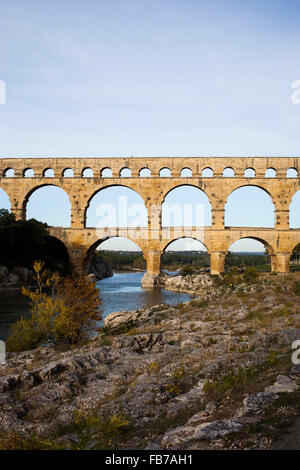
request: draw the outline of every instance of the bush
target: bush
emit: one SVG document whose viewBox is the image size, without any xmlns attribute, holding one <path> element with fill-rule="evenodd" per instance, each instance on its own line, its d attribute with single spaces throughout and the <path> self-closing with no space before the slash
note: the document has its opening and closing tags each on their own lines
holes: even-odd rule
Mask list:
<svg viewBox="0 0 300 470">
<path fill-rule="evenodd" d="M 65 450 L 65 445 L 53 439 L 42 439 L 38 437 L 36 433 L 27 434 L 19 432 L 11 432 L 7 433 L 0 434 L 0 451 L 5 450 Z"/>
<path fill-rule="evenodd" d="M 49 438 L 44 439 L 40 437 L 34 432 L 27 433 L 23 432 L 14 432 L 4 433 L 0 435 L 0 450 L 64 450 L 68 449 L 77 450 L 106 450 L 114 448 L 116 438 L 129 427 L 129 422 L 121 412 L 111 415 L 106 415 L 99 417 L 94 414 L 76 410 L 74 413 L 73 419 L 68 426 L 68 428 L 72 436 L 63 442 L 59 442 L 58 440 Z"/>
<path fill-rule="evenodd" d="M 245 283 L 250 284 L 255 283 L 258 277 L 259 277 L 259 273 L 255 267 L 250 266 L 249 268 L 248 266 L 243 274 L 243 279 Z"/>
<path fill-rule="evenodd" d="M 185 265 L 185 267 L 184 265 L 180 271 L 180 274 L 185 275 L 193 274 L 195 272 L 195 268 L 191 265 Z"/>
<path fill-rule="evenodd" d="M 238 273 L 237 268 L 234 267 L 229 271 L 218 276 L 219 275 L 213 275 L 212 277 L 214 286 L 218 288 L 223 287 L 227 288 L 229 287 L 233 290 L 234 290 L 236 285 L 240 283 L 240 277 Z"/>
<path fill-rule="evenodd" d="M 266 314 L 259 310 L 255 310 L 253 311 L 249 311 L 246 316 L 245 318 L 246 322 L 248 320 L 257 320 L 262 321 L 265 317 L 266 319 Z"/>
<path fill-rule="evenodd" d="M 300 295 L 300 284 L 297 280 L 295 283 L 294 281 L 293 288 L 293 293 L 296 295 Z"/>
<path fill-rule="evenodd" d="M 99 417 L 93 414 L 76 410 L 74 413 L 74 418 L 70 425 L 70 429 L 75 438 L 70 438 L 71 448 L 74 450 L 105 450 L 112 449 L 114 446 L 115 440 L 122 432 L 128 428 L 129 422 L 120 412 L 111 416 L 105 416 Z"/>
<path fill-rule="evenodd" d="M 184 376 L 185 375 L 185 371 L 184 364 L 181 362 L 179 366 L 175 368 L 172 374 L 172 376 L 177 382 L 181 380 Z"/>
<path fill-rule="evenodd" d="M 6 345 L 7 351 L 13 351 L 18 352 L 25 351 L 36 348 L 40 343 L 43 339 L 41 333 L 37 328 L 36 324 L 32 318 L 28 319 L 21 317 L 20 320 L 13 324 L 10 328 L 10 334 L 7 340 Z"/>
<path fill-rule="evenodd" d="M 7 345 L 8 351 L 21 351 L 34 348 L 43 342 L 50 341 L 54 343 L 63 342 L 75 345 L 87 337 L 90 330 L 97 329 L 97 324 L 101 319 L 99 292 L 94 282 L 83 276 L 78 276 L 62 278 L 56 274 L 52 275 L 43 270 L 44 266 L 41 262 L 34 262 L 35 279 L 38 287 L 34 290 L 23 288 L 22 293 L 30 299 L 31 306 L 30 311 L 31 317 L 27 319 L 22 318 L 11 327 Z"/>
<path fill-rule="evenodd" d="M 204 383 L 203 391 L 208 394 L 216 397 L 220 397 L 227 391 L 232 389 L 236 390 L 240 390 L 254 377 L 255 377 L 258 371 L 255 367 L 243 367 L 239 366 L 237 370 L 231 370 L 218 381 L 208 382 Z"/>
<path fill-rule="evenodd" d="M 148 372 L 149 374 L 156 373 L 160 370 L 160 366 L 158 362 L 156 361 L 154 361 L 149 364 L 148 365 Z"/>
<path fill-rule="evenodd" d="M 181 391 L 180 387 L 176 384 L 171 383 L 166 386 L 166 392 L 175 397 L 179 395 L 181 392 Z"/>
<path fill-rule="evenodd" d="M 145 269 L 146 267 L 146 263 L 144 259 L 140 258 L 136 258 L 136 260 L 135 258 L 132 264 L 132 267 L 138 269 Z"/>
</svg>

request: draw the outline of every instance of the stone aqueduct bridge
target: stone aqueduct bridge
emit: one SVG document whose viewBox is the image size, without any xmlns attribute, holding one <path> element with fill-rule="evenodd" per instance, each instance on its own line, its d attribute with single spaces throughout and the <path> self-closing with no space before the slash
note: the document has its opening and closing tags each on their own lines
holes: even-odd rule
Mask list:
<svg viewBox="0 0 300 470">
<path fill-rule="evenodd" d="M 198 238 L 208 250 L 211 260 L 211 273 L 218 274 L 223 271 L 226 253 L 232 243 L 242 238 L 251 238 L 263 242 L 271 257 L 272 270 L 281 273 L 289 272 L 289 262 L 292 251 L 300 241 L 300 229 L 289 229 L 289 206 L 293 196 L 300 188 L 299 172 L 300 168 L 300 158 L 275 157 L 271 158 L 260 157 L 250 158 L 212 158 L 200 157 L 186 158 L 172 157 L 168 158 L 155 157 L 151 158 L 63 158 L 0 159 L 0 187 L 8 194 L 11 204 L 11 209 L 18 219 L 26 219 L 26 206 L 29 198 L 34 191 L 46 185 L 53 185 L 64 189 L 68 195 L 71 203 L 71 228 L 51 227 L 51 234 L 63 242 L 68 249 L 71 261 L 78 271 L 87 272 L 89 263 L 95 249 L 102 241 L 113 236 L 126 236 L 133 241 L 142 249 L 147 265 L 147 270 L 142 283 L 147 287 L 154 286 L 160 271 L 161 256 L 167 246 L 174 240 L 180 238 L 183 230 L 186 237 Z M 104 229 L 86 228 L 86 212 L 92 198 L 99 190 L 116 185 L 123 185 L 136 191 L 143 199 L 148 210 L 148 228 L 128 229 L 124 235 L 124 229 Z M 199 237 L 194 227 L 188 228 L 161 228 L 161 206 L 167 194 L 173 189 L 183 185 L 191 185 L 204 191 L 210 200 L 212 215 L 212 222 Z M 271 196 L 275 211 L 275 228 L 244 228 L 224 226 L 224 207 L 228 197 L 235 189 L 248 185 L 260 187 Z M 226 167 L 234 170 L 234 177 L 223 177 L 223 171 Z M 161 168 L 168 168 L 171 172 L 171 177 L 160 177 Z M 266 169 L 273 169 L 277 172 L 275 179 L 266 177 Z M 144 167 L 151 171 L 151 177 L 143 177 L 139 174 Z M 180 171 L 184 168 L 190 169 L 192 176 L 183 178 Z M 244 176 L 245 170 L 250 168 L 255 171 L 255 176 L 251 178 Z M 296 169 L 296 178 L 287 178 L 287 169 Z M 206 177 L 201 174 L 207 167 L 213 171 L 213 177 Z M 93 177 L 83 177 L 83 171 L 88 168 L 93 170 Z M 131 172 L 131 177 L 121 177 L 122 169 L 129 168 Z M 103 169 L 112 169 L 112 177 L 102 176 Z M 73 177 L 64 177 L 67 169 L 73 169 Z M 25 177 L 27 169 L 32 169 L 35 176 Z M 49 168 L 53 170 L 53 178 L 44 175 Z M 15 177 L 8 177 L 13 172 Z"/>
</svg>

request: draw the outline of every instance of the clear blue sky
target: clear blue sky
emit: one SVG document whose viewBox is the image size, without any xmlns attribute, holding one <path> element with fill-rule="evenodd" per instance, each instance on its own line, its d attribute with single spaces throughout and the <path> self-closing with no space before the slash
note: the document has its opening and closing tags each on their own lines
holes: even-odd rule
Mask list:
<svg viewBox="0 0 300 470">
<path fill-rule="evenodd" d="M 1 3 L 0 30 L 0 79 L 6 83 L 6 105 L 0 104 L 0 156 L 62 156 L 225 155 L 300 155 L 300 105 L 291 104 L 292 82 L 300 79 L 300 2 L 288 0 L 241 1 L 161 0 L 90 0 L 86 2 L 74 0 L 46 1 L 28 0 Z"/>
</svg>

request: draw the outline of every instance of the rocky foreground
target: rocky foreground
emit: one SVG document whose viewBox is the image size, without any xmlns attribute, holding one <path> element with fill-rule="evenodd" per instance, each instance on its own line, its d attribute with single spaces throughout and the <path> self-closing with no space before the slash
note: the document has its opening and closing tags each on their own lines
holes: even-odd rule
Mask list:
<svg viewBox="0 0 300 470">
<path fill-rule="evenodd" d="M 208 276 L 184 276 L 185 289 L 202 295 L 190 302 L 173 307 L 161 305 L 132 312 L 117 312 L 106 318 L 104 330 L 87 345 L 67 350 L 60 347 L 41 347 L 30 352 L 8 354 L 6 365 L 0 366 L 0 449 L 5 447 L 11 433 L 27 436 L 32 434 L 70 448 L 70 442 L 82 442 L 73 420 L 79 410 L 90 416 L 121 416 L 126 426 L 107 445 L 119 449 L 267 449 L 284 447 L 284 434 L 300 413 L 300 367 L 292 363 L 292 342 L 300 338 L 300 314 L 299 310 L 300 278 L 298 274 L 280 275 L 263 274 L 252 284 L 238 276 L 230 283 Z M 84 448 L 90 448 L 93 444 L 86 439 Z M 178 277 L 172 286 L 178 290 Z"/>
</svg>

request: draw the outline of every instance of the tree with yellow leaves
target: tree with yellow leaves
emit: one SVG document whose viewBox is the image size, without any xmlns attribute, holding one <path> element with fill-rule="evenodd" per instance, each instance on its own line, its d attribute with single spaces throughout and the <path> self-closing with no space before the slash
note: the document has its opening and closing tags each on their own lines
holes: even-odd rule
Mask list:
<svg viewBox="0 0 300 470">
<path fill-rule="evenodd" d="M 29 319 L 22 318 L 13 325 L 7 343 L 7 349 L 11 351 L 21 351 L 34 348 L 41 344 L 49 341 L 53 343 L 64 342 L 71 344 L 77 344 L 85 340 L 91 331 L 98 329 L 98 324 L 103 316 L 100 309 L 101 301 L 96 283 L 84 276 L 75 275 L 71 277 L 63 278 L 56 274 L 51 274 L 46 271 L 42 262 L 36 261 L 33 267 L 35 273 L 36 289 L 34 290 L 23 287 L 22 293 L 30 299 L 30 311 L 31 315 Z"/>
</svg>

